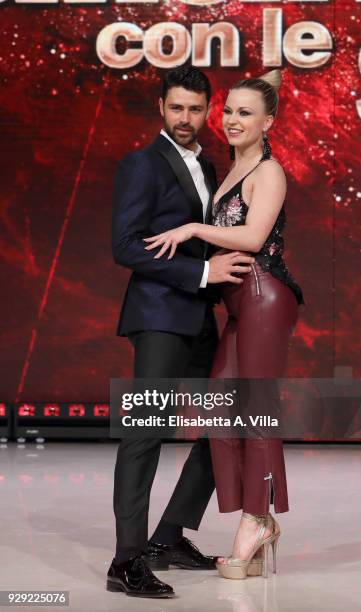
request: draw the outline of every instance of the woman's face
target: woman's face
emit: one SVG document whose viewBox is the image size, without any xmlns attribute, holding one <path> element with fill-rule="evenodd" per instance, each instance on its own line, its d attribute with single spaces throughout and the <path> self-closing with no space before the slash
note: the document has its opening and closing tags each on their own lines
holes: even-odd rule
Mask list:
<svg viewBox="0 0 361 612">
<path fill-rule="evenodd" d="M 230 145 L 244 149 L 261 141 L 263 131 L 269 128 L 273 121 L 273 116 L 266 115 L 264 102 L 261 92 L 245 88 L 231 89 L 225 103 L 222 122 L 224 131 Z"/>
</svg>

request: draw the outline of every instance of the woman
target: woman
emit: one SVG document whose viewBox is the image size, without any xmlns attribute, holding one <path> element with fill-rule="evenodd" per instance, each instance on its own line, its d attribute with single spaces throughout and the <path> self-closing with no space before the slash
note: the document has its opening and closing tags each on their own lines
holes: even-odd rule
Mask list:
<svg viewBox="0 0 361 612">
<path fill-rule="evenodd" d="M 273 158 L 267 135 L 276 115 L 281 74 L 279 70 L 274 70 L 261 77 L 241 80 L 230 90 L 223 112 L 223 127 L 231 149 L 233 164 L 214 198 L 212 226 L 195 223 L 191 223 L 147 239 L 147 250 L 162 247 L 155 257 L 159 258 L 170 248 L 169 257 L 173 256 L 179 243 L 197 237 L 222 249 L 247 251 L 254 255 L 255 260 L 251 272 L 245 275 L 240 284 L 226 283 L 222 286 L 222 295 L 229 317 L 218 348 L 211 376 L 217 378 L 278 378 L 284 374 L 289 340 L 297 320 L 299 304 L 304 303 L 301 290 L 289 273 L 283 259 L 284 244 L 282 235 L 285 223 L 284 201 L 286 192 L 286 179 L 281 164 Z M 288 498 L 282 441 L 278 439 L 210 439 L 218 502 L 221 513 L 243 509 L 240 524 L 234 540 L 232 556 L 218 559 L 217 566 L 220 574 L 227 578 L 244 578 L 248 575 L 267 575 L 268 546 L 272 544 L 274 572 L 276 547 L 280 534 L 280 527 L 268 510 L 272 502 L 276 513 L 288 512 Z"/>
</svg>

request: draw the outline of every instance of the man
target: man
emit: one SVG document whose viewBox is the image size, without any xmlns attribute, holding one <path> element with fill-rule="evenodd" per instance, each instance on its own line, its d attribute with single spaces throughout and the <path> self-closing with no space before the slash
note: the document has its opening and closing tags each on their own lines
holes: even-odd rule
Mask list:
<svg viewBox="0 0 361 612">
<path fill-rule="evenodd" d="M 145 250 L 144 238 L 192 221 L 210 222 L 212 197 L 216 189 L 216 178 L 213 166 L 203 156 L 196 137 L 209 115 L 211 92 L 209 79 L 197 68 L 183 66 L 169 72 L 164 79 L 162 95 L 159 101 L 164 127 L 154 142 L 144 150 L 126 155 L 119 166 L 116 179 L 112 229 L 112 247 L 115 262 L 133 270 L 124 301 L 117 333 L 129 338 L 135 349 L 134 377 L 139 378 L 156 378 L 209 377 L 218 340 L 217 327 L 212 307 L 214 300 L 208 286 L 224 282 L 241 283 L 237 274 L 249 271 L 250 258 L 238 252 L 213 256 L 205 262 L 206 245 L 198 239 L 192 239 L 182 244 L 173 258 L 154 259 L 154 253 Z M 186 569 L 215 569 L 215 557 L 205 557 L 183 534 L 183 527 L 197 530 L 214 488 L 214 481 L 208 439 L 202 438 L 195 442 L 164 514 L 151 540 L 147 543 L 149 497 L 159 458 L 161 443 L 159 439 L 123 439 L 119 446 L 114 477 L 114 506 L 117 540 L 116 554 L 108 571 L 107 589 L 123 591 L 132 596 L 171 597 L 175 594 L 172 588 L 155 577 L 150 568 L 163 570 L 172 565 Z"/>
</svg>

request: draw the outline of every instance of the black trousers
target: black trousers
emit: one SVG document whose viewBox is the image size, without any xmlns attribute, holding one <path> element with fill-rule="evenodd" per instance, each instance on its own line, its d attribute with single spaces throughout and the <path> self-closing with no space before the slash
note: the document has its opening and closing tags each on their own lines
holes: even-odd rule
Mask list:
<svg viewBox="0 0 361 612">
<path fill-rule="evenodd" d="M 159 460 L 161 444 L 161 439 L 123 439 L 119 445 L 114 474 L 114 489 L 113 504 L 116 521 L 117 552 L 127 550 L 134 552 L 144 550 L 148 540 L 148 518 L 150 493 Z M 218 341 L 218 335 L 216 321 L 211 307 L 207 306 L 203 327 L 200 334 L 196 337 L 184 336 L 165 332 L 149 331 L 136 332 L 130 336 L 135 352 L 134 378 L 209 378 Z M 173 493 L 162 517 L 166 522 L 197 530 L 215 486 L 208 438 L 200 438 L 194 443 Z"/>
</svg>

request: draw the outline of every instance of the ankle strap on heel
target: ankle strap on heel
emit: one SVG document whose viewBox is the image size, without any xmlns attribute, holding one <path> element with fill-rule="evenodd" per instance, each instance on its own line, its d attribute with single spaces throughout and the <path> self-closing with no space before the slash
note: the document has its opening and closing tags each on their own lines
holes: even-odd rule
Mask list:
<svg viewBox="0 0 361 612">
<path fill-rule="evenodd" d="M 247 520 L 251 520 L 264 525 L 267 519 L 267 515 L 254 515 L 244 512 L 242 514 L 242 518 L 246 518 Z"/>
</svg>

